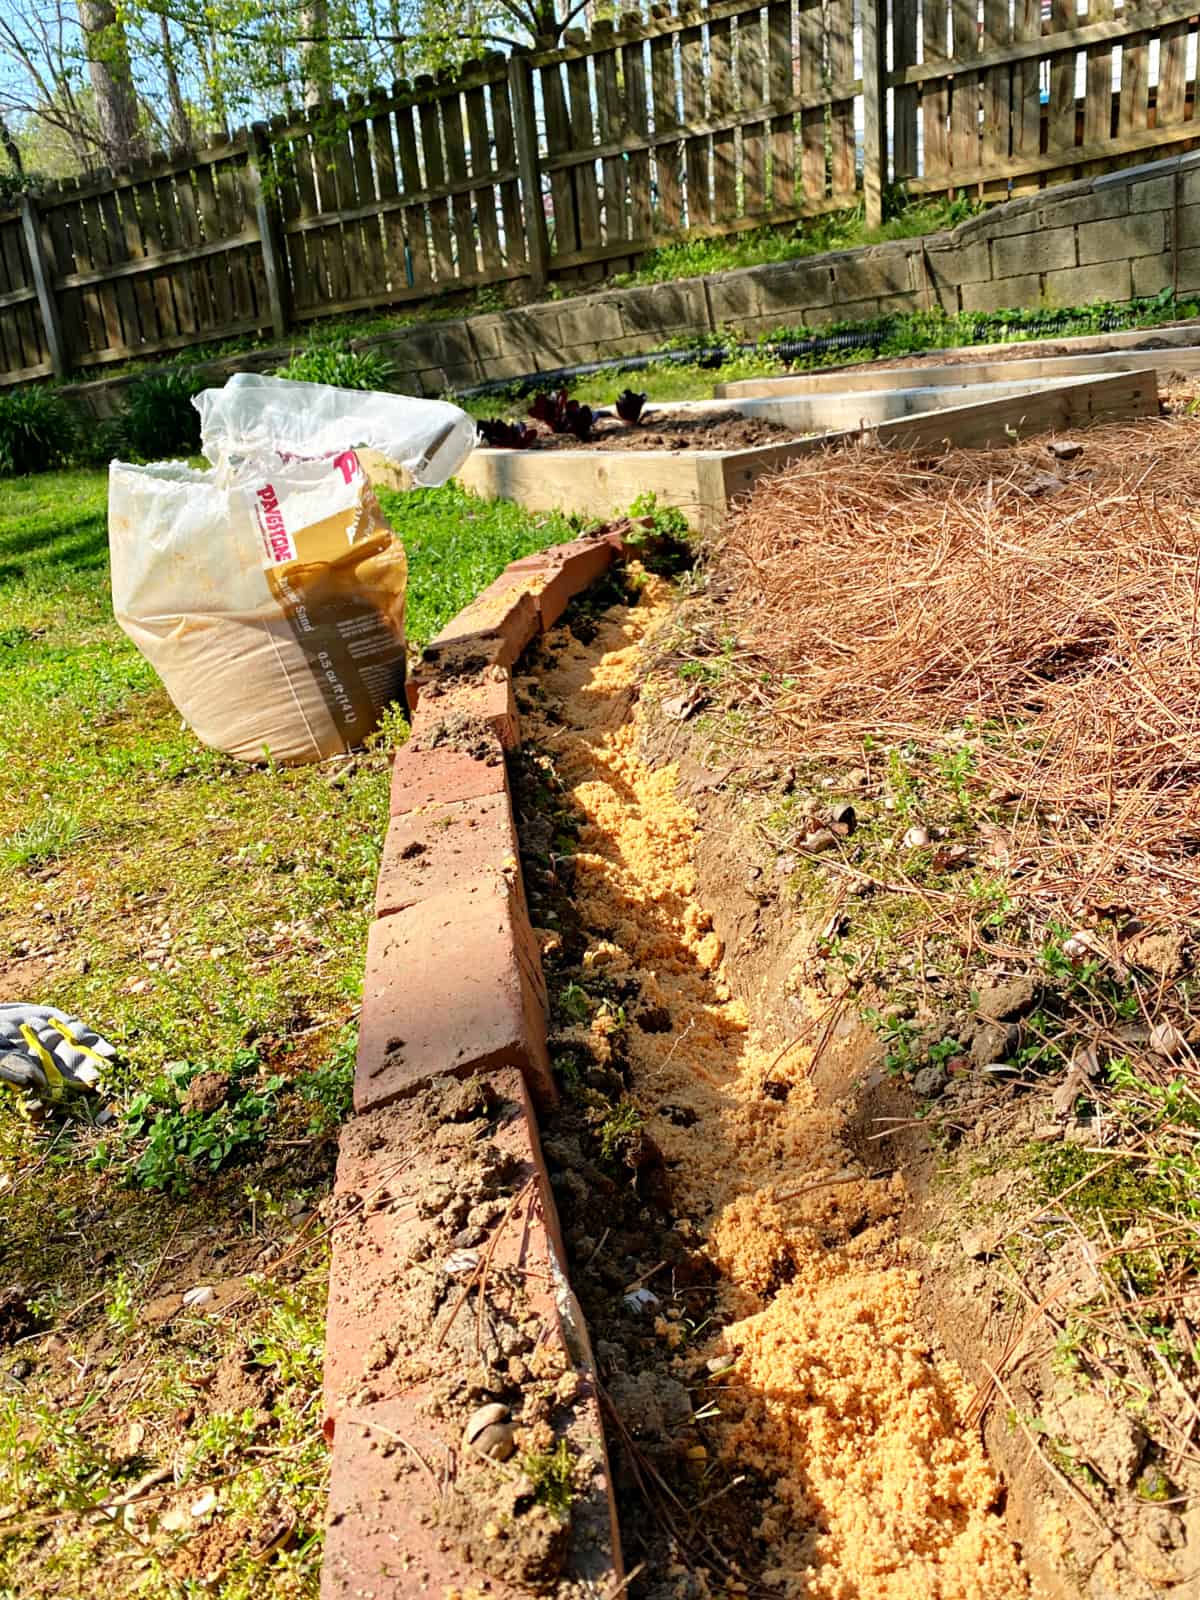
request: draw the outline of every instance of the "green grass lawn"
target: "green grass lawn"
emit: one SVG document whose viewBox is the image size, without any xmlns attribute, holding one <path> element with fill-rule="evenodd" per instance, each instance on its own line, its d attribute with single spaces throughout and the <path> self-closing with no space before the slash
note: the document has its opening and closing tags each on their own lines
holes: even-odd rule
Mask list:
<svg viewBox="0 0 1200 1600">
<path fill-rule="evenodd" d="M 5 483 L 0 494 L 0 740 L 6 780 L 0 795 L 0 999 L 56 1004 L 80 1014 L 120 1046 L 123 1063 L 108 1076 L 119 1119 L 105 1135 L 80 1124 L 31 1126 L 7 1097 L 0 1100 L 0 1284 L 20 1284 L 23 1306 L 11 1339 L 0 1307 L 0 1596 L 209 1594 L 225 1599 L 316 1594 L 326 1458 L 318 1408 L 326 1266 L 316 1209 L 329 1191 L 336 1126 L 347 1104 L 366 934 L 386 814 L 389 746 L 405 725 L 397 715 L 351 767 L 245 767 L 199 745 L 112 617 L 107 565 L 105 473 L 84 469 Z M 410 556 L 410 635 L 420 644 L 513 558 L 572 535 L 568 520 L 481 502 L 454 488 L 380 497 Z M 228 1075 L 226 1102 L 208 1114 L 180 1110 L 181 1093 L 200 1069 Z M 88 1512 L 163 1471 L 135 1510 L 97 1519 Z M 181 1292 L 214 1286 L 217 1308 L 180 1312 Z M 212 1487 L 215 1509 L 192 1516 Z"/>
</svg>

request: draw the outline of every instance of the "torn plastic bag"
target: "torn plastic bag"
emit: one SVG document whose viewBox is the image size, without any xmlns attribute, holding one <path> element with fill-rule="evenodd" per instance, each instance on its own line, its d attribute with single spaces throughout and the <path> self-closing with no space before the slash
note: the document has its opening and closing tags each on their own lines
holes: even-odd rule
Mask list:
<svg viewBox="0 0 1200 1600">
<path fill-rule="evenodd" d="M 355 445 L 361 443 L 397 462 L 420 484 L 441 483 L 458 468 L 473 442 L 473 423 L 447 404 L 256 378 L 196 397 L 214 470 L 198 471 L 178 462 L 141 467 L 111 463 L 109 522 L 114 608 L 119 623 L 160 676 L 175 705 L 202 741 L 244 760 L 316 761 L 360 745 L 376 726 L 387 704 L 403 696 L 406 563 L 403 548 L 383 515 Z M 264 444 L 267 427 L 280 429 L 279 450 Z"/>
</svg>

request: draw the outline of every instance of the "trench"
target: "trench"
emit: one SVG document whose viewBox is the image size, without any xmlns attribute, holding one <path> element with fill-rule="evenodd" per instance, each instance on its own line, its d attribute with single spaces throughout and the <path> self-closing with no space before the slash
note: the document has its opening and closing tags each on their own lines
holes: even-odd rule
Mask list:
<svg viewBox="0 0 1200 1600">
<path fill-rule="evenodd" d="M 764 1017 L 751 1016 L 738 992 L 736 951 L 726 956 L 697 890 L 697 815 L 679 797 L 674 766 L 649 767 L 638 752 L 643 721 L 654 714 L 641 697 L 648 641 L 672 612 L 671 586 L 648 574 L 637 591 L 553 631 L 520 685 L 527 756 L 516 786 L 530 903 L 553 996 L 551 1050 L 564 1087 L 562 1108 L 544 1133 L 576 1287 L 585 1308 L 610 1409 L 615 1481 L 634 1596 L 763 1594 L 857 1600 L 997 1600 L 1029 1593 L 1019 1556 L 1004 1530 L 1002 1492 L 975 1433 L 962 1422 L 970 1388 L 920 1325 L 918 1251 L 899 1226 L 906 1193 L 900 1173 L 871 1175 L 850 1153 L 844 1108 L 818 1103 L 805 1048 L 768 1049 Z"/>
</svg>

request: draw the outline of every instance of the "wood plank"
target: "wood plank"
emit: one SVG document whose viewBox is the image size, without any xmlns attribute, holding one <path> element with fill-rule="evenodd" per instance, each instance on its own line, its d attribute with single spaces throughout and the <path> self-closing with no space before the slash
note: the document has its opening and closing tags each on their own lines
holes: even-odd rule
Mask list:
<svg viewBox="0 0 1200 1600">
<path fill-rule="evenodd" d="M 128 184 L 113 191 L 112 200 L 120 219 L 125 260 L 138 263 L 145 259 L 145 249 L 141 229 L 138 200 L 138 185 Z M 142 340 L 152 342 L 170 335 L 159 327 L 152 286 L 148 278 L 138 274 L 131 284 Z"/>
<path fill-rule="evenodd" d="M 547 158 L 572 151 L 572 138 L 560 66 L 556 64 L 542 68 L 539 72 Z M 550 244 L 552 254 L 573 252 L 579 249 L 579 229 L 572 174 L 562 170 L 549 170 L 553 229 Z"/>
<path fill-rule="evenodd" d="M 495 164 L 484 88 L 476 87 L 466 91 L 464 98 L 469 149 L 467 168 L 472 176 L 478 178 L 490 172 Z M 502 260 L 498 198 L 495 186 L 482 182 L 472 193 L 475 221 L 479 238 L 479 260 L 484 267 Z"/>
<path fill-rule="evenodd" d="M 678 36 L 680 52 L 680 77 L 684 125 L 695 129 L 704 123 L 707 113 L 705 82 L 704 44 L 698 7 L 694 0 L 680 0 L 680 16 L 696 24 L 681 30 Z M 710 223 L 713 219 L 711 188 L 711 168 L 707 135 L 701 132 L 686 139 L 684 146 L 684 164 L 687 226 L 691 227 Z"/>
<path fill-rule="evenodd" d="M 6 369 L 25 370 L 27 359 L 17 322 L 16 307 L 37 296 L 33 287 L 21 281 L 13 285 L 7 254 L 0 243 L 0 360 Z M 0 222 L 0 237 L 12 224 L 12 218 Z"/>
<path fill-rule="evenodd" d="M 983 76 L 982 103 L 983 110 L 981 158 L 984 165 L 992 166 L 998 174 L 1005 170 L 1010 154 L 1011 68 L 1005 65 L 988 69 Z M 1008 44 L 1011 32 L 1008 0 L 984 0 L 983 26 L 981 53 Z M 995 182 L 983 185 L 982 191 L 985 198 L 1001 198 L 1006 190 L 1005 182 L 998 178 Z"/>
<path fill-rule="evenodd" d="M 369 97 L 372 114 L 370 125 L 376 190 L 381 202 L 398 200 L 399 192 L 392 120 L 386 107 L 387 95 L 380 89 L 374 89 Z M 408 285 L 403 222 L 398 209 L 384 214 L 381 221 L 381 281 L 390 289 Z"/>
<path fill-rule="evenodd" d="M 226 163 L 213 169 L 221 199 L 222 215 L 227 237 L 258 236 L 257 222 L 245 190 L 245 164 L 240 161 Z M 269 322 L 269 317 L 265 312 L 265 284 L 257 283 L 251 265 L 249 248 L 244 245 L 231 251 L 229 255 L 234 320 L 245 320 L 256 315 Z M 261 252 L 257 248 L 253 254 L 261 259 Z"/>
<path fill-rule="evenodd" d="M 53 280 L 75 269 L 74 249 L 71 234 L 72 213 L 59 203 L 43 210 L 43 224 L 49 244 L 48 254 Z M 59 309 L 68 364 L 74 366 L 77 355 L 91 347 L 83 295 L 76 290 L 57 293 Z M 48 186 L 49 193 L 57 196 L 61 191 L 61 184 L 56 182 Z"/>
<path fill-rule="evenodd" d="M 528 276 L 524 269 L 504 268 L 498 271 L 480 273 L 472 278 L 451 281 L 443 286 L 425 286 L 390 296 L 388 304 L 400 304 L 435 299 L 443 295 L 477 287 L 503 284 Z M 332 303 L 297 314 L 296 321 L 312 320 L 317 317 L 327 317 L 353 311 L 376 308 L 380 305 L 378 292 L 367 294 L 352 300 Z"/>
<path fill-rule="evenodd" d="M 533 77 L 525 57 L 515 51 L 507 60 L 506 75 L 508 101 L 512 122 L 512 134 L 519 170 L 523 230 L 529 289 L 535 299 L 540 298 L 547 285 L 549 270 L 550 243 L 546 217 L 545 194 L 539 162 L 538 130 L 533 104 Z M 521 270 L 521 264 L 517 263 L 510 270 Z"/>
<path fill-rule="evenodd" d="M 214 250 L 203 256 L 203 268 L 210 287 L 210 331 L 215 331 L 235 321 L 233 314 L 232 286 L 229 273 L 227 252 Z M 216 246 L 224 242 L 213 172 L 210 167 L 200 167 L 195 174 L 195 189 L 205 245 Z"/>
<path fill-rule="evenodd" d="M 325 265 L 325 237 L 315 232 L 297 237 L 292 236 L 285 221 L 283 232 L 291 265 L 291 279 L 296 287 L 293 302 L 294 309 L 304 306 L 315 306 L 325 299 L 331 299 L 330 276 Z M 291 140 L 291 164 L 296 175 L 296 200 L 299 214 L 292 221 L 308 222 L 320 215 L 320 199 L 317 194 L 317 165 L 312 144 L 312 131 L 307 128 Z"/>
<path fill-rule="evenodd" d="M 679 135 L 679 113 L 677 108 L 673 35 L 660 33 L 651 38 L 650 51 L 653 99 L 654 159 L 657 199 L 654 229 L 659 234 L 674 234 L 682 226 L 682 183 L 681 166 L 682 146 Z M 651 6 L 651 21 L 661 21 L 668 10 L 664 5 Z"/>
<path fill-rule="evenodd" d="M 605 145 L 624 136 L 628 120 L 623 106 L 618 83 L 618 47 L 614 44 L 610 50 L 596 52 L 592 57 L 595 82 L 596 135 L 599 143 Z M 608 242 L 618 242 L 630 238 L 625 162 L 621 156 L 609 156 L 602 161 L 601 172 L 602 237 Z M 592 29 L 603 37 L 613 38 L 615 31 L 610 21 L 596 19 Z M 616 270 L 627 270 L 619 265 Z"/>
<path fill-rule="evenodd" d="M 456 271 L 461 276 L 474 276 L 481 269 L 476 250 L 476 236 L 472 213 L 472 194 L 470 190 L 461 96 L 456 92 L 448 92 L 440 102 L 444 153 L 447 177 L 455 187 L 450 202 L 455 248 Z"/>
<path fill-rule="evenodd" d="M 844 197 L 847 204 L 852 203 L 856 192 L 856 176 L 854 98 L 831 98 L 829 126 L 831 152 L 830 163 L 831 192 L 836 197 Z M 830 78 L 835 83 L 854 78 L 854 0 L 828 0 L 828 63 Z"/>
<path fill-rule="evenodd" d="M 923 155 L 922 176 L 931 183 L 943 187 L 948 179 L 950 163 L 949 120 L 949 86 L 943 78 L 922 83 L 920 100 L 923 136 Z M 945 62 L 949 59 L 947 27 L 947 0 L 923 0 L 922 8 L 923 46 L 923 60 L 926 65 Z M 1038 4 L 1040 0 L 1026 0 L 1030 4 Z"/>
<path fill-rule="evenodd" d="M 412 283 L 417 286 L 429 284 L 433 277 L 431 262 L 429 217 L 424 203 L 411 203 L 402 210 L 404 234 Z M 413 109 L 408 104 L 397 108 L 393 114 L 400 165 L 401 195 L 405 199 L 424 188 L 420 165 Z"/>
<path fill-rule="evenodd" d="M 1086 64 L 1083 141 L 1086 146 L 1106 140 L 1113 135 L 1113 46 L 1106 42 L 1086 49 Z M 1113 15 L 1113 0 L 1089 0 L 1088 22 L 1110 20 Z"/>
<path fill-rule="evenodd" d="M 163 256 L 167 248 L 164 236 L 164 224 L 159 214 L 159 197 L 157 185 L 152 181 L 139 187 L 139 210 L 147 258 L 152 261 Z M 182 329 L 176 310 L 172 285 L 173 273 L 170 269 L 155 273 L 151 279 L 160 336 L 168 337 L 178 334 Z"/>
<path fill-rule="evenodd" d="M 371 126 L 366 113 L 365 101 L 361 94 L 351 93 L 347 102 L 350 119 L 350 137 L 358 206 L 376 206 L 378 198 L 371 146 Z M 377 214 L 363 221 L 360 228 L 361 246 L 369 282 L 382 287 L 387 281 L 381 220 Z"/>
<path fill-rule="evenodd" d="M 951 0 L 951 9 L 953 57 L 957 68 L 952 84 L 950 108 L 950 151 L 952 167 L 980 165 L 979 99 L 980 95 L 980 74 L 963 68 L 978 58 L 979 48 L 976 0 Z"/>
<path fill-rule="evenodd" d="M 509 84 L 506 77 L 489 85 L 488 92 L 494 143 L 494 158 L 496 166 L 502 170 L 515 171 L 518 167 Z M 503 226 L 503 259 L 510 264 L 523 264 L 528 259 L 519 178 L 499 184 L 500 207 Z"/>
<path fill-rule="evenodd" d="M 177 198 L 177 213 L 181 237 L 180 248 L 188 250 L 190 256 L 203 243 L 199 223 L 198 200 L 193 174 L 184 170 L 176 172 L 165 180 L 173 184 Z M 213 310 L 211 284 L 205 264 L 189 267 L 192 302 L 195 312 L 195 330 L 211 328 L 217 320 Z"/>
<path fill-rule="evenodd" d="M 793 20 L 791 0 L 773 0 L 768 9 L 768 91 L 772 106 L 780 106 L 794 93 Z M 774 116 L 771 123 L 771 185 L 773 210 L 790 210 L 796 203 L 796 120 L 794 115 L 783 114 Z"/>
<path fill-rule="evenodd" d="M 900 87 L 893 92 L 892 117 L 893 172 L 897 183 L 917 173 L 917 92 L 914 86 Z M 917 7 L 913 0 L 898 0 L 892 9 L 892 57 L 894 68 L 901 69 L 916 62 L 917 26 Z M 1007 11 L 1007 0 L 985 0 L 985 4 L 1003 4 Z"/>
<path fill-rule="evenodd" d="M 585 251 L 603 243 L 600 214 L 600 201 L 595 158 L 591 155 L 596 143 L 592 107 L 588 56 L 568 60 L 566 67 L 570 112 L 571 141 L 574 152 L 584 158 L 574 170 L 575 199 L 578 221 L 580 250 Z M 575 30 L 568 30 L 568 39 L 577 34 Z"/>
<path fill-rule="evenodd" d="M 828 111 L 824 104 L 816 103 L 800 110 L 801 146 L 801 186 L 805 202 L 811 206 L 825 199 L 828 186 L 825 139 Z M 824 34 L 820 0 L 799 0 L 798 19 L 798 87 L 801 95 L 815 98 L 822 93 Z M 914 106 L 917 93 L 913 90 Z"/>
<path fill-rule="evenodd" d="M 103 223 L 104 248 L 108 264 L 116 266 L 123 265 L 130 259 L 123 220 L 119 211 L 117 197 L 120 190 L 115 187 L 97 198 L 98 210 Z M 123 276 L 116 279 L 115 286 L 116 303 L 120 314 L 121 344 L 128 348 L 136 349 L 143 339 L 133 285 Z"/>
<path fill-rule="evenodd" d="M 736 74 L 740 92 L 740 110 L 745 115 L 758 113 L 767 100 L 766 59 L 763 35 L 763 12 L 749 12 L 739 17 L 736 35 Z M 756 120 L 743 123 L 741 143 L 741 180 L 744 214 L 761 216 L 766 206 L 766 120 Z"/>
<path fill-rule="evenodd" d="M 1160 48 L 1156 104 L 1155 125 L 1159 128 L 1176 126 L 1184 121 L 1186 116 L 1187 60 L 1189 24 L 1186 20 L 1169 24 L 1159 31 Z"/>
<path fill-rule="evenodd" d="M 155 181 L 156 200 L 163 254 L 184 250 L 184 239 L 178 211 L 178 196 L 175 183 L 171 177 L 162 177 Z M 192 287 L 192 273 L 190 263 L 180 262 L 171 273 L 170 288 L 175 314 L 176 332 L 189 333 L 196 331 L 197 323 Z"/>
<path fill-rule="evenodd" d="M 1149 32 L 1139 31 L 1127 37 L 1122 50 L 1119 106 L 1118 137 L 1146 130 L 1149 125 L 1149 46 L 1151 36 Z M 1141 8 L 1135 4 L 1129 7 L 1124 20 L 1137 21 L 1141 15 Z"/>
<path fill-rule="evenodd" d="M 153 344 L 140 343 L 136 346 L 119 345 L 90 353 L 79 361 L 80 368 L 88 368 L 127 361 L 132 358 L 171 353 L 195 345 L 198 341 L 195 334 L 186 334 L 159 341 Z M 244 333 L 258 333 L 262 326 L 256 318 L 243 323 L 231 323 L 220 329 L 222 338 L 231 338 Z"/>
<path fill-rule="evenodd" d="M 1047 115 L 1047 152 L 1070 153 L 1074 151 L 1076 140 L 1076 117 L 1075 96 L 1076 52 L 1072 51 L 1053 56 L 1050 66 L 1050 91 Z M 1076 0 L 1051 0 L 1051 17 L 1048 25 L 1050 33 L 1063 32 L 1076 20 Z M 1073 174 L 1070 166 L 1063 165 L 1062 179 L 1067 182 Z"/>
<path fill-rule="evenodd" d="M 709 94 L 713 121 L 723 123 L 733 115 L 735 107 L 732 61 L 731 24 L 728 19 L 721 19 L 709 24 L 709 47 L 710 53 Z M 728 127 L 712 135 L 712 219 L 716 224 L 735 218 L 737 214 L 736 171 L 736 142 L 733 127 Z"/>
<path fill-rule="evenodd" d="M 302 220 L 321 220 L 325 211 L 337 207 L 336 182 L 328 149 L 323 143 L 324 131 L 318 119 L 310 118 L 305 129 L 293 144 L 297 157 L 297 172 Z M 340 252 L 337 241 L 323 228 L 308 235 L 305 247 L 317 303 L 335 298 L 341 287 Z"/>
<path fill-rule="evenodd" d="M 647 48 L 641 38 L 641 15 L 637 13 L 622 17 L 622 33 L 627 36 L 621 47 L 621 60 L 630 135 L 647 139 L 650 131 L 650 103 L 646 61 Z M 651 184 L 651 156 L 647 148 L 631 152 L 626 159 L 628 179 L 630 238 L 639 242 L 649 238 L 653 231 Z"/>
<path fill-rule="evenodd" d="M 272 119 L 271 169 L 280 215 L 281 246 L 290 293 L 290 305 L 311 304 L 316 298 L 310 273 L 305 238 L 288 238 L 286 231 L 288 223 L 298 220 L 301 212 L 294 141 L 279 136 L 285 117 L 281 114 Z"/>
<path fill-rule="evenodd" d="M 1013 120 L 1012 137 L 1013 157 L 1009 169 L 1010 175 L 1018 169 L 1015 163 L 1040 159 L 1041 139 L 1040 66 L 1036 55 L 1037 43 L 1042 34 L 1041 0 L 1014 0 L 1013 48 L 1025 43 L 1036 53 L 1022 60 L 1014 67 L 1013 84 Z"/>
<path fill-rule="evenodd" d="M 325 109 L 323 134 L 327 141 L 327 169 L 331 183 L 331 203 L 322 205 L 326 213 L 360 209 L 345 105 L 341 99 L 333 98 Z M 337 224 L 329 228 L 326 235 L 332 277 L 339 281 L 339 298 L 345 298 L 367 292 L 372 283 L 364 257 L 361 227 L 355 223 L 345 223 L 339 219 Z"/>
<path fill-rule="evenodd" d="M 447 199 L 434 199 L 429 204 L 429 219 L 432 242 L 432 261 L 434 280 L 442 287 L 454 281 L 455 271 L 453 244 L 450 226 L 449 205 Z M 437 102 L 424 101 L 418 108 L 426 185 L 435 194 L 445 183 L 445 172 L 440 121 Z"/>
</svg>

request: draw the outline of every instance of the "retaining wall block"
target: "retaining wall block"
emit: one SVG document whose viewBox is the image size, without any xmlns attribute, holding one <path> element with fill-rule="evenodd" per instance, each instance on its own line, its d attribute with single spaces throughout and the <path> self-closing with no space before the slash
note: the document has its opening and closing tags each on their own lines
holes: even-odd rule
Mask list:
<svg viewBox="0 0 1200 1600">
<path fill-rule="evenodd" d="M 384 843 L 376 890 L 375 913 L 377 918 L 396 913 L 422 901 L 455 890 L 469 896 L 486 889 L 495 892 L 489 881 L 514 872 L 520 887 L 518 844 L 508 794 L 504 793 L 430 805 L 390 820 Z"/>
<path fill-rule="evenodd" d="M 1165 212 L 1152 211 L 1144 213 L 1133 213 L 1123 218 L 1084 224 L 1078 228 L 1079 262 L 1081 266 L 1099 262 L 1122 261 L 1141 255 L 1161 254 L 1166 246 Z"/>
<path fill-rule="evenodd" d="M 452 890 L 373 922 L 369 935 L 354 1089 L 354 1107 L 359 1114 L 413 1093 L 435 1077 L 514 1067 L 522 1072 L 539 1107 L 552 1108 L 557 1098 L 546 1046 L 546 990 L 537 946 L 526 913 L 518 868 L 488 880 L 475 895 Z"/>
<path fill-rule="evenodd" d="M 1130 184 L 1094 191 L 1072 197 L 1051 190 L 1039 196 L 1035 221 L 1038 228 L 1054 228 L 1094 222 L 1127 215 L 1130 208 Z"/>
<path fill-rule="evenodd" d="M 1057 227 L 1019 236 L 995 238 L 992 245 L 995 278 L 1003 279 L 1076 266 L 1075 230 L 1071 227 Z"/>
<path fill-rule="evenodd" d="M 396 752 L 393 762 L 389 815 L 395 817 L 436 804 L 448 804 L 508 793 L 503 748 L 493 731 L 473 741 L 471 751 L 457 749 L 448 743 L 424 747 L 411 741 Z"/>
<path fill-rule="evenodd" d="M 1097 300 L 1125 301 L 1131 297 L 1132 281 L 1129 260 L 1115 260 L 1050 272 L 1045 275 L 1045 293 L 1049 305 L 1085 305 Z"/>
<path fill-rule="evenodd" d="M 962 309 L 967 312 L 978 312 L 987 313 L 1037 303 L 1040 293 L 1040 279 L 1036 273 L 1030 275 L 999 279 L 986 283 L 970 284 L 962 286 Z"/>
</svg>

